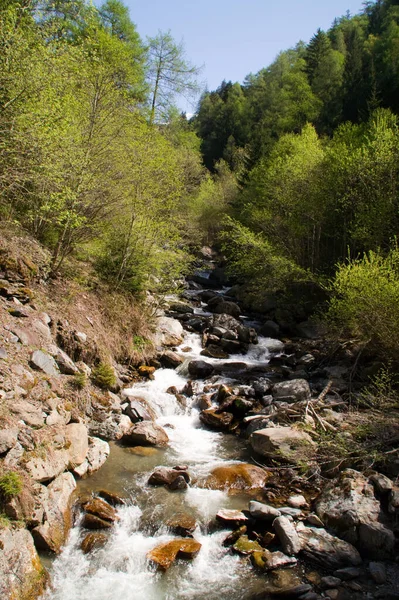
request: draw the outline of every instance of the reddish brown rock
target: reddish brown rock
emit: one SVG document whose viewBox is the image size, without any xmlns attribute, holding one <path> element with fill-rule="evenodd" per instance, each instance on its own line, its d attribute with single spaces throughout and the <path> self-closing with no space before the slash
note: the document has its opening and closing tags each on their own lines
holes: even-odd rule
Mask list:
<svg viewBox="0 0 399 600">
<path fill-rule="evenodd" d="M 201 544 L 194 539 L 181 538 L 160 545 L 156 547 L 147 554 L 147 558 L 158 566 L 159 569 L 166 571 L 173 563 L 177 558 L 192 559 L 197 555 L 201 548 Z"/>
</svg>

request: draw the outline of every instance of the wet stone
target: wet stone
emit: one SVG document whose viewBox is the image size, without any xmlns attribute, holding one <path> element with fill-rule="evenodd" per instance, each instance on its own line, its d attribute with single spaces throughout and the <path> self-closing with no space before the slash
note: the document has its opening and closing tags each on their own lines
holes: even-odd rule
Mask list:
<svg viewBox="0 0 399 600">
<path fill-rule="evenodd" d="M 217 512 L 216 518 L 220 521 L 227 524 L 231 524 L 235 525 L 248 520 L 248 518 L 242 511 L 236 510 L 226 509 L 222 509 Z"/>
<path fill-rule="evenodd" d="M 191 537 L 195 530 L 197 525 L 195 518 L 185 513 L 178 513 L 166 521 L 166 526 L 170 529 L 172 533 L 182 537 Z"/>
<path fill-rule="evenodd" d="M 112 527 L 112 522 L 104 520 L 92 514 L 85 514 L 81 523 L 81 526 L 87 529 L 106 529 Z"/>
<path fill-rule="evenodd" d="M 165 571 L 170 568 L 170 567 L 177 558 L 192 559 L 197 555 L 201 548 L 201 544 L 195 540 L 191 539 L 184 538 L 173 540 L 155 547 L 155 548 L 146 554 L 149 561 L 157 565 L 159 569 Z"/>
<path fill-rule="evenodd" d="M 80 547 L 83 553 L 87 554 L 95 550 L 103 547 L 107 541 L 108 537 L 104 534 L 98 533 L 91 533 L 86 535 L 81 544 Z"/>
<path fill-rule="evenodd" d="M 103 520 L 113 522 L 117 519 L 117 515 L 114 508 L 102 499 L 98 498 L 94 498 L 86 504 L 84 504 L 84 508 L 86 512 L 99 518 Z"/>
<path fill-rule="evenodd" d="M 250 540 L 247 535 L 243 535 L 236 541 L 232 547 L 235 552 L 242 555 L 249 555 L 255 552 L 261 552 L 264 550 L 257 541 Z"/>
</svg>

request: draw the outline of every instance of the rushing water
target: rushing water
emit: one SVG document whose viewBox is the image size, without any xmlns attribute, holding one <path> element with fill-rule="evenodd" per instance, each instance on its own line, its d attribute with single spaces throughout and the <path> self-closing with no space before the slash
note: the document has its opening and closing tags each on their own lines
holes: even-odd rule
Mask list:
<svg viewBox="0 0 399 600">
<path fill-rule="evenodd" d="M 262 590 L 264 583 L 261 577 L 257 577 L 246 559 L 233 554 L 221 544 L 229 531 L 209 531 L 208 526 L 220 508 L 246 508 L 248 498 L 195 487 L 195 481 L 208 474 L 214 467 L 227 462 L 246 460 L 244 444 L 232 436 L 210 431 L 200 425 L 198 410 L 191 406 L 183 408 L 173 395 L 165 392 L 171 386 L 181 389 L 187 381 L 184 363 L 178 372 L 170 369 L 161 369 L 155 372 L 155 380 L 137 384 L 132 388 L 134 394 L 147 400 L 158 414 L 157 422 L 166 429 L 171 442 L 166 449 L 152 449 L 142 457 L 133 450 L 112 444 L 110 457 L 101 470 L 78 485 L 81 491 L 106 488 L 129 497 L 129 504 L 117 510 L 120 518 L 111 531 L 107 544 L 101 549 L 86 555 L 78 548 L 86 532 L 76 524 L 63 551 L 51 566 L 52 588 L 44 596 L 45 600 L 127 600 L 218 599 L 243 600 Z M 173 539 L 165 525 L 165 521 L 178 512 L 184 512 L 196 517 L 198 525 L 194 536 L 203 546 L 194 561 L 178 561 L 165 573 L 157 572 L 146 558 L 147 552 L 160 543 Z M 178 492 L 147 486 L 149 473 L 158 465 L 173 466 L 187 464 L 193 483 L 187 490 Z M 251 346 L 247 355 L 232 356 L 226 362 L 244 361 L 251 365 L 261 366 L 267 364 L 270 347 L 277 341 L 261 338 L 258 345 Z M 179 351 L 189 360 L 199 357 L 201 346 L 199 334 L 187 333 Z M 189 352 L 181 351 L 188 346 Z M 219 383 L 227 380 L 220 378 Z"/>
</svg>

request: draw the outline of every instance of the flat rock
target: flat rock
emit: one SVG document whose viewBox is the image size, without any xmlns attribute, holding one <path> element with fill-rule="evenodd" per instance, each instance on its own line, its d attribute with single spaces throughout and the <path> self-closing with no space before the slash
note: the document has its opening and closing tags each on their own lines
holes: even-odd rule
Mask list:
<svg viewBox="0 0 399 600">
<path fill-rule="evenodd" d="M 43 351 L 39 350 L 35 350 L 32 354 L 30 358 L 30 363 L 32 367 L 45 373 L 50 376 L 55 377 L 59 375 L 59 370 L 57 364 L 54 359 L 51 355 Z"/>
<path fill-rule="evenodd" d="M 304 379 L 291 379 L 293 380 L 276 383 L 273 387 L 272 392 L 273 396 L 276 400 L 288 402 L 293 403 L 291 402 L 305 401 L 311 398 L 311 393 L 308 381 Z"/>
<path fill-rule="evenodd" d="M 254 488 L 262 488 L 270 477 L 270 473 L 260 467 L 251 464 L 243 463 L 236 463 L 234 464 L 227 464 L 213 469 L 208 477 L 204 481 L 199 482 L 199 486 L 207 489 L 235 491 L 246 490 Z"/>
<path fill-rule="evenodd" d="M 133 425 L 126 434 L 122 438 L 123 443 L 130 445 L 145 446 L 157 446 L 162 447 L 168 445 L 169 439 L 164 429 L 155 423 L 144 421 Z"/>
<path fill-rule="evenodd" d="M 182 538 L 180 539 L 176 539 L 166 543 L 158 545 L 154 549 L 147 553 L 147 559 L 156 564 L 159 569 L 166 571 L 173 563 L 177 558 L 192 559 L 197 555 L 201 548 L 201 544 L 193 539 Z"/>
<path fill-rule="evenodd" d="M 249 439 L 251 445 L 254 451 L 261 455 L 281 462 L 296 463 L 310 460 L 314 458 L 316 446 L 309 435 L 306 433 L 290 427 L 276 427 L 258 430 L 252 433 Z"/>
<path fill-rule="evenodd" d="M 293 556 L 288 556 L 279 551 L 271 552 L 267 550 L 263 550 L 258 553 L 255 552 L 252 556 L 253 563 L 259 568 L 266 571 L 270 571 L 284 568 L 293 566 L 297 564 L 297 559 Z"/>
<path fill-rule="evenodd" d="M 76 487 L 75 479 L 71 473 L 64 473 L 59 476 L 47 486 L 48 496 L 44 506 L 44 523 L 34 528 L 32 532 L 35 541 L 36 547 L 40 549 L 59 553 L 65 541 L 71 526 L 71 516 L 70 507 L 72 494 Z"/>
<path fill-rule="evenodd" d="M 26 400 L 21 399 L 13 402 L 10 406 L 10 411 L 17 416 L 22 420 L 28 425 L 32 427 L 40 427 L 44 425 L 44 416 L 42 408 Z"/>
<path fill-rule="evenodd" d="M 180 345 L 183 341 L 183 327 L 179 321 L 168 317 L 158 317 L 156 321 L 156 327 L 155 344 L 161 346 L 176 346 Z"/>
<path fill-rule="evenodd" d="M 241 535 L 232 547 L 235 552 L 242 555 L 250 555 L 256 552 L 261 552 L 264 550 L 256 540 L 250 540 L 247 535 Z"/>
<path fill-rule="evenodd" d="M 362 560 L 359 553 L 355 547 L 348 543 L 330 534 L 323 529 L 319 528 L 307 527 L 302 523 L 298 523 L 296 529 L 301 543 L 302 551 L 306 558 L 324 568 L 336 570 L 348 566 L 357 566 L 361 564 Z"/>
<path fill-rule="evenodd" d="M 34 456 L 28 460 L 25 466 L 26 469 L 33 479 L 38 482 L 45 482 L 50 481 L 55 478 L 68 468 L 69 460 L 69 455 L 67 449 L 55 449 L 51 447 L 46 449 L 45 453 Z"/>
<path fill-rule="evenodd" d="M 248 517 L 241 511 L 232 509 L 220 509 L 216 515 L 216 518 L 221 522 L 234 525 L 248 521 Z"/>
<path fill-rule="evenodd" d="M 272 506 L 267 505 L 257 501 L 250 501 L 249 506 L 249 511 L 252 517 L 259 520 L 271 522 L 277 517 L 281 516 L 281 512 L 276 508 Z"/>
<path fill-rule="evenodd" d="M 299 538 L 298 534 L 293 523 L 285 516 L 281 516 L 276 518 L 273 522 L 273 526 L 279 539 L 281 545 L 285 554 L 291 555 L 295 555 L 299 553 L 301 549 L 301 542 Z"/>
</svg>

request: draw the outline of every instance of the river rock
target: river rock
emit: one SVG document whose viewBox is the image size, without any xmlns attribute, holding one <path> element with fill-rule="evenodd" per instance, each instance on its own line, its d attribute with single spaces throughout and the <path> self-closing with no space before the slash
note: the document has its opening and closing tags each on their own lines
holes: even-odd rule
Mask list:
<svg viewBox="0 0 399 600">
<path fill-rule="evenodd" d="M 165 317 L 158 317 L 156 323 L 156 327 L 155 344 L 159 346 L 176 346 L 180 345 L 183 341 L 183 327 L 179 321 L 171 318 Z"/>
<path fill-rule="evenodd" d="M 218 359 L 224 359 L 229 358 L 229 354 L 226 352 L 221 348 L 215 344 L 209 344 L 205 349 L 201 351 L 201 355 L 206 357 Z"/>
<path fill-rule="evenodd" d="M 217 301 L 216 306 L 212 307 L 213 313 L 220 314 L 229 315 L 235 318 L 235 319 L 239 319 L 241 312 L 240 308 L 236 303 L 228 301 L 222 299 L 218 303 Z"/>
<path fill-rule="evenodd" d="M 84 510 L 88 513 L 97 517 L 103 520 L 113 522 L 117 520 L 117 515 L 115 509 L 109 504 L 104 500 L 100 498 L 93 498 L 88 502 L 83 504 Z"/>
<path fill-rule="evenodd" d="M 254 488 L 262 488 L 270 477 L 270 473 L 260 467 L 251 464 L 243 463 L 238 463 L 234 464 L 227 464 L 213 469 L 208 477 L 203 481 L 199 483 L 199 487 L 216 490 L 222 490 L 235 491 L 246 490 Z"/>
<path fill-rule="evenodd" d="M 299 522 L 296 527 L 304 556 L 309 560 L 314 562 L 323 568 L 334 570 L 349 566 L 357 566 L 361 564 L 362 560 L 356 548 L 350 544 L 330 534 L 325 529 L 310 527 L 306 527 L 303 523 Z"/>
<path fill-rule="evenodd" d="M 69 461 L 68 469 L 73 469 L 83 463 L 87 455 L 89 446 L 87 427 L 82 423 L 71 423 L 65 427 L 65 433 L 66 445 L 68 449 Z"/>
<path fill-rule="evenodd" d="M 126 502 L 124 498 L 123 498 L 118 494 L 109 490 L 103 489 L 102 489 L 98 491 L 98 495 L 99 497 L 104 499 L 107 503 L 114 507 L 118 506 L 122 506 L 126 505 Z"/>
<path fill-rule="evenodd" d="M 83 553 L 87 554 L 95 550 L 103 547 L 106 543 L 108 539 L 107 535 L 100 533 L 88 533 L 85 537 L 81 543 L 80 547 Z"/>
<path fill-rule="evenodd" d="M 262 326 L 260 330 L 260 334 L 263 336 L 271 338 L 278 338 L 280 334 L 280 328 L 278 324 L 271 320 L 267 320 Z"/>
<path fill-rule="evenodd" d="M 161 354 L 159 358 L 161 364 L 163 368 L 170 369 L 175 369 L 184 362 L 184 358 L 176 352 L 169 350 Z"/>
<path fill-rule="evenodd" d="M 384 584 L 387 580 L 387 574 L 386 567 L 384 563 L 376 562 L 370 562 L 368 568 L 371 576 L 374 581 L 379 585 Z"/>
<path fill-rule="evenodd" d="M 188 370 L 191 377 L 195 379 L 205 379 L 211 376 L 214 371 L 214 367 L 209 363 L 205 361 L 199 360 L 194 360 L 189 362 L 188 366 Z"/>
<path fill-rule="evenodd" d="M 295 508 L 308 508 L 308 503 L 305 498 L 302 494 L 296 494 L 298 495 L 291 496 L 288 498 L 287 503 L 290 507 Z"/>
<path fill-rule="evenodd" d="M 347 469 L 341 473 L 337 481 L 332 482 L 325 487 L 316 504 L 316 512 L 324 523 L 341 534 L 369 556 L 376 558 L 388 556 L 393 551 L 394 541 L 394 536 L 392 531 L 379 522 L 381 510 L 379 501 L 375 498 L 373 486 L 369 482 L 362 474 L 352 469 Z"/>
<path fill-rule="evenodd" d="M 48 375 L 55 377 L 59 375 L 59 370 L 57 365 L 53 357 L 49 354 L 43 351 L 39 350 L 35 350 L 32 354 L 30 358 L 30 363 L 32 367 L 43 372 Z"/>
<path fill-rule="evenodd" d="M 271 552 L 268 550 L 263 550 L 263 548 L 261 552 L 254 552 L 251 558 L 254 565 L 259 568 L 266 571 L 270 571 L 287 567 L 291 567 L 297 564 L 297 559 L 292 556 L 288 556 L 279 551 Z"/>
<path fill-rule="evenodd" d="M 143 421 L 133 425 L 123 437 L 122 442 L 128 445 L 139 446 L 157 446 L 162 447 L 168 445 L 169 439 L 164 429 L 160 425 L 147 421 Z"/>
<path fill-rule="evenodd" d="M 305 401 L 311 398 L 311 393 L 309 383 L 304 379 L 291 379 L 293 380 L 277 383 L 273 386 L 272 393 L 275 400 L 287 402 L 292 402 Z"/>
<path fill-rule="evenodd" d="M 261 455 L 278 461 L 292 463 L 298 463 L 302 461 L 308 461 L 314 458 L 316 446 L 309 435 L 302 431 L 289 427 L 276 427 L 258 430 L 252 433 L 249 439 L 251 445 L 254 451 Z"/>
<path fill-rule="evenodd" d="M 178 513 L 166 521 L 166 525 L 171 531 L 173 533 L 181 537 L 191 537 L 197 527 L 197 523 L 194 517 L 188 514 L 184 513 Z"/>
<path fill-rule="evenodd" d="M 204 410 L 200 414 L 200 421 L 212 429 L 220 431 L 228 431 L 231 424 L 234 418 L 233 414 L 229 412 L 220 412 L 212 407 L 208 409 Z"/>
<path fill-rule="evenodd" d="M 192 314 L 194 313 L 194 309 L 189 305 L 184 303 L 178 302 L 174 302 L 176 303 L 172 303 L 169 307 L 169 310 L 177 313 L 184 314 Z"/>
<path fill-rule="evenodd" d="M 80 477 L 84 477 L 85 475 L 89 475 L 98 470 L 106 461 L 110 453 L 110 445 L 105 441 L 95 437 L 88 437 L 89 444 L 87 454 L 85 460 L 78 466 L 73 469 L 73 472 Z"/>
<path fill-rule="evenodd" d="M 281 516 L 281 512 L 276 508 L 272 506 L 267 505 L 257 501 L 250 501 L 249 506 L 249 511 L 251 516 L 256 519 L 269 522 L 275 521 L 273 520 Z"/>
<path fill-rule="evenodd" d="M 41 597 L 43 590 L 48 578 L 47 573 L 43 567 L 38 556 L 31 533 L 25 529 L 17 529 L 5 528 L 0 530 L 0 597 L 4 600 L 22 600 Z"/>
<path fill-rule="evenodd" d="M 276 532 L 284 552 L 289 555 L 294 555 L 298 554 L 301 549 L 301 543 L 294 525 L 287 516 L 281 516 L 276 518 L 273 522 L 273 527 Z"/>
<path fill-rule="evenodd" d="M 70 510 L 71 496 L 76 487 L 75 479 L 71 473 L 63 473 L 47 486 L 48 495 L 44 505 L 44 523 L 34 528 L 32 532 L 35 541 L 36 547 L 40 549 L 59 553 L 68 535 L 71 524 L 71 514 Z"/>
<path fill-rule="evenodd" d="M 217 520 L 230 525 L 236 526 L 241 523 L 248 521 L 248 517 L 241 511 L 232 509 L 220 509 L 216 515 Z"/>
<path fill-rule="evenodd" d="M 165 571 L 172 565 L 176 558 L 192 559 L 197 555 L 201 548 L 201 544 L 193 539 L 182 538 L 180 539 L 176 539 L 166 543 L 158 545 L 154 549 L 147 553 L 147 559 L 156 564 L 159 569 Z"/>
<path fill-rule="evenodd" d="M 99 529 L 107 529 L 111 528 L 113 523 L 90 513 L 86 513 L 83 518 L 81 524 L 83 528 L 96 530 Z"/>
<path fill-rule="evenodd" d="M 250 540 L 247 535 L 242 535 L 234 544 L 232 547 L 235 552 L 242 555 L 250 555 L 256 552 L 261 552 L 264 550 L 256 540 Z"/>
<path fill-rule="evenodd" d="M 165 485 L 170 487 L 178 477 L 183 477 L 186 483 L 186 488 L 188 483 L 190 483 L 190 478 L 189 474 L 185 471 L 180 471 L 182 470 L 166 467 L 157 467 L 150 477 L 148 481 L 148 485 L 159 486 Z"/>
</svg>

